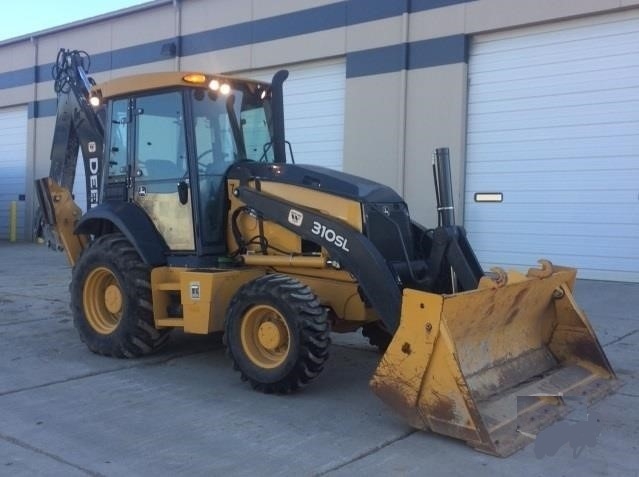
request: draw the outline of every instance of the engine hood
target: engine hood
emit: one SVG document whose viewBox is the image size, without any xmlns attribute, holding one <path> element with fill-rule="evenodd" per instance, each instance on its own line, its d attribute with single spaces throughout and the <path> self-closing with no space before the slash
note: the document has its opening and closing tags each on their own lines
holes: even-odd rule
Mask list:
<svg viewBox="0 0 639 477">
<path fill-rule="evenodd" d="M 404 202 L 402 198 L 391 188 L 376 182 L 354 175 L 314 165 L 292 164 L 280 164 L 246 162 L 232 165 L 228 172 L 228 179 L 248 180 L 252 179 L 277 182 L 303 187 L 320 191 L 333 195 L 355 200 L 362 203 L 391 203 Z"/>
</svg>

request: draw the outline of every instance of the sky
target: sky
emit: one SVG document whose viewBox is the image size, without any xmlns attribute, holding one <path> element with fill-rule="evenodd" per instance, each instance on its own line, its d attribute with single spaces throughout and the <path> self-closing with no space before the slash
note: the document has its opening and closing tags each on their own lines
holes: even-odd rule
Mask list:
<svg viewBox="0 0 639 477">
<path fill-rule="evenodd" d="M 115 11 L 132 6 L 149 2 L 149 0 L 13 0 L 3 2 L 3 13 L 0 17 L 0 41 L 21 36 L 110 12 Z"/>
</svg>

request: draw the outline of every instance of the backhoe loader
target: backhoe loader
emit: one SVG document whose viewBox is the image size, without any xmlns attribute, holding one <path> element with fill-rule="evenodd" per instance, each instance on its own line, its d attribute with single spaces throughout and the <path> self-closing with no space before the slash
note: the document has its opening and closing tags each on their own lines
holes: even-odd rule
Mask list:
<svg viewBox="0 0 639 477">
<path fill-rule="evenodd" d="M 239 375 L 259 392 L 284 394 L 296 391 L 320 375 L 329 354 L 331 332 L 361 331 L 384 352 L 370 383 L 373 391 L 412 426 L 461 439 L 476 449 L 506 457 L 531 441 L 537 432 L 569 411 L 573 395 L 590 404 L 616 388 L 616 377 L 589 323 L 572 296 L 577 271 L 545 262 L 525 273 L 482 270 L 461 226 L 455 225 L 447 148 L 436 149 L 433 161 L 439 224 L 430 230 L 411 220 L 406 203 L 392 189 L 363 178 L 315 166 L 294 164 L 291 144 L 285 140 L 283 92 L 287 71 L 277 72 L 269 83 L 199 72 L 166 72 L 119 78 L 97 84 L 88 77 L 88 56 L 81 51 L 60 50 L 53 69 L 58 105 L 49 176 L 35 181 L 44 223 L 54 246 L 63 248 L 73 268 L 70 289 L 74 326 L 90 350 L 101 355 L 131 358 L 153 353 L 164 345 L 172 328 L 199 334 L 223 332 L 228 354 Z M 79 148 L 86 172 L 87 212 L 83 214 L 73 200 L 72 189 Z"/>
</svg>

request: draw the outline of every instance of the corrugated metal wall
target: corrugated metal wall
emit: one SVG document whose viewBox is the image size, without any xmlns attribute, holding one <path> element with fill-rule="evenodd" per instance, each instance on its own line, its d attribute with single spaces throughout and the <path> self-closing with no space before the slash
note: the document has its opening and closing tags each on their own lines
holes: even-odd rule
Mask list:
<svg viewBox="0 0 639 477">
<path fill-rule="evenodd" d="M 9 238 L 9 211 L 11 202 L 16 200 L 18 209 L 17 237 L 21 239 L 24 235 L 25 222 L 24 201 L 18 201 L 20 195 L 26 195 L 26 173 L 27 107 L 17 107 L 0 109 L 0 176 L 1 180 L 0 191 L 0 240 L 5 240 Z"/>
<path fill-rule="evenodd" d="M 582 278 L 639 281 L 639 12 L 625 12 L 475 37 L 469 63 L 469 101 L 467 140 L 466 215 L 465 224 L 482 264 L 521 267 L 531 265 L 539 257 L 547 257 L 557 263 L 578 267 Z M 473 199 L 476 192 L 503 192 L 503 203 L 478 203 Z"/>
</svg>

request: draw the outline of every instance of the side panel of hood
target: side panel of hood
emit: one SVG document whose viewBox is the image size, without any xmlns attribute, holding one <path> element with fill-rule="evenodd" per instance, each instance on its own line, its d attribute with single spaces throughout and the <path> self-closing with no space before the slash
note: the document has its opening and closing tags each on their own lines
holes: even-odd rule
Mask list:
<svg viewBox="0 0 639 477">
<path fill-rule="evenodd" d="M 314 165 L 284 164 L 272 164 L 249 162 L 244 162 L 230 167 L 227 174 L 229 179 L 254 179 L 279 182 L 316 190 L 354 200 L 363 203 L 391 203 L 404 202 L 402 198 L 390 187 L 353 175 Z"/>
</svg>

